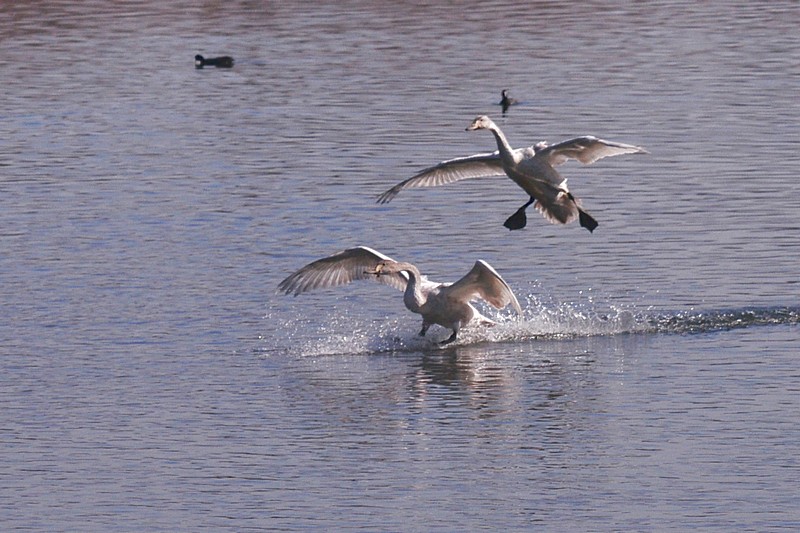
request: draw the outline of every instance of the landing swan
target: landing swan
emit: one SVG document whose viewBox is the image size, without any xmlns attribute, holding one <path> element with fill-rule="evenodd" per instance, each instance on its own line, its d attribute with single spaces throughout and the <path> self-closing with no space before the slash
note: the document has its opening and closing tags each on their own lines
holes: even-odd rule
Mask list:
<svg viewBox="0 0 800 533">
<path fill-rule="evenodd" d="M 338 286 L 362 279 L 374 279 L 382 283 L 404 291 L 404 304 L 410 311 L 422 315 L 423 321 L 419 336 L 424 336 L 431 325 L 437 324 L 454 331 L 444 343 L 454 342 L 460 329 L 473 321 L 485 324 L 495 324 L 491 320 L 483 316 L 470 304 L 470 300 L 480 298 L 499 309 L 511 304 L 518 314 L 522 313 L 519 303 L 508 285 L 496 271 L 486 262 L 479 260 L 466 275 L 454 283 L 438 283 L 428 280 L 413 264 L 396 261 L 383 254 L 365 246 L 358 246 L 315 261 L 303 267 L 283 280 L 278 287 L 283 293 L 296 295 L 314 289 Z"/>
<path fill-rule="evenodd" d="M 494 134 L 498 147 L 498 151 L 447 160 L 426 169 L 389 189 L 379 196 L 378 203 L 388 203 L 402 190 L 411 188 L 437 186 L 471 178 L 494 176 L 505 174 L 530 195 L 530 200 L 504 222 L 504 226 L 511 230 L 522 229 L 528 221 L 524 210 L 531 204 L 551 223 L 567 224 L 579 218 L 580 224 L 591 232 L 598 226 L 597 221 L 582 209 L 580 200 L 573 196 L 567 187 L 567 181 L 553 168 L 572 158 L 584 164 L 590 164 L 602 158 L 621 154 L 648 153 L 643 147 L 607 141 L 591 136 L 578 137 L 553 145 L 542 142 L 528 148 L 512 149 L 500 128 L 488 116 L 479 116 L 465 129 L 469 131 L 488 129 Z"/>
</svg>

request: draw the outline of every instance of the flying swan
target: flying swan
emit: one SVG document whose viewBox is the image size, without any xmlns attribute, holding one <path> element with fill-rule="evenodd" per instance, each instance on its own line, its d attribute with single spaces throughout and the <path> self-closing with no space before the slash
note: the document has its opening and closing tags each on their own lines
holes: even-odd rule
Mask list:
<svg viewBox="0 0 800 533">
<path fill-rule="evenodd" d="M 469 302 L 479 297 L 500 310 L 510 303 L 519 315 L 523 312 L 511 289 L 498 273 L 486 262 L 479 260 L 466 275 L 454 283 L 438 283 L 428 280 L 412 263 L 398 262 L 383 254 L 365 246 L 358 246 L 315 261 L 303 267 L 283 280 L 278 287 L 281 292 L 296 295 L 314 289 L 338 286 L 362 279 L 373 279 L 403 291 L 405 305 L 410 311 L 422 315 L 423 321 L 419 336 L 424 336 L 431 325 L 436 324 L 453 330 L 452 334 L 443 344 L 454 342 L 461 328 L 472 322 L 490 325 L 495 322 L 483 316 Z"/>
<path fill-rule="evenodd" d="M 379 196 L 378 203 L 389 203 L 400 191 L 411 188 L 438 186 L 466 179 L 501 175 L 506 174 L 530 196 L 530 200 L 505 221 L 504 226 L 511 230 L 523 229 L 528 221 L 524 210 L 532 204 L 551 223 L 567 224 L 579 218 L 580 224 L 591 232 L 598 226 L 597 221 L 582 209 L 581 201 L 571 194 L 567 186 L 567 181 L 553 168 L 572 158 L 586 165 L 606 157 L 624 154 L 649 153 L 643 147 L 607 141 L 591 136 L 578 137 L 552 145 L 542 142 L 528 148 L 512 149 L 500 128 L 487 116 L 479 116 L 465 129 L 469 131 L 488 129 L 493 133 L 498 145 L 498 151 L 448 160 L 423 170 L 414 176 L 397 184 Z"/>
</svg>

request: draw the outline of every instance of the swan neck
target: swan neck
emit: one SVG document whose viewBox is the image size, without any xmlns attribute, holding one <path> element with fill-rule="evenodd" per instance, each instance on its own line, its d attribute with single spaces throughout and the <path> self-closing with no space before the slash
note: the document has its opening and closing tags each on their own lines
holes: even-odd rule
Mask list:
<svg viewBox="0 0 800 533">
<path fill-rule="evenodd" d="M 495 126 L 489 129 L 493 134 L 496 140 L 501 155 L 510 156 L 513 151 L 506 138 L 502 131 L 497 127 Z"/>
<path fill-rule="evenodd" d="M 401 264 L 403 270 L 407 272 L 409 276 L 409 280 L 404 293 L 404 302 L 407 308 L 413 312 L 418 313 L 420 309 L 425 303 L 425 298 L 422 292 L 421 283 L 421 274 L 415 266 L 408 263 Z"/>
</svg>

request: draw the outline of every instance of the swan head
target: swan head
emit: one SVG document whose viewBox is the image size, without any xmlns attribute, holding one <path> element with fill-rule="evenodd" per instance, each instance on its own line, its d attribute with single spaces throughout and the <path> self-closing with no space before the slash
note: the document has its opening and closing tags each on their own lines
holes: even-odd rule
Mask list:
<svg viewBox="0 0 800 533">
<path fill-rule="evenodd" d="M 376 266 L 373 270 L 367 270 L 364 272 L 380 277 L 381 275 L 390 274 L 399 270 L 393 269 L 393 265 L 397 265 L 397 262 L 393 261 L 381 260 Z"/>
<path fill-rule="evenodd" d="M 401 273 L 410 273 L 418 275 L 419 274 L 415 266 L 409 263 L 399 262 L 389 259 L 380 261 L 375 267 L 374 270 L 367 270 L 364 272 L 379 277 L 386 275 L 391 275 Z M 407 274 L 402 276 L 408 279 Z"/>
<path fill-rule="evenodd" d="M 473 121 L 466 129 L 468 131 L 473 131 L 481 129 L 492 129 L 496 127 L 493 121 L 487 116 L 483 115 L 476 118 Z"/>
</svg>

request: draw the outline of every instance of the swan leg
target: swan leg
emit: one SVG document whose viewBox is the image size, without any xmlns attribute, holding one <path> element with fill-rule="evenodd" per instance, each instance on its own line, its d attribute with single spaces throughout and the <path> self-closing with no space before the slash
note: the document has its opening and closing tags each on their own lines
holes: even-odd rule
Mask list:
<svg viewBox="0 0 800 533">
<path fill-rule="evenodd" d="M 449 338 L 445 340 L 440 343 L 442 345 L 448 344 L 454 342 L 457 338 L 457 330 L 454 330 L 452 334 Z"/>
<path fill-rule="evenodd" d="M 527 217 L 525 212 L 526 208 L 535 202 L 535 198 L 530 197 L 530 200 L 506 220 L 503 225 L 510 230 L 516 230 L 524 228 L 527 223 Z"/>
<path fill-rule="evenodd" d="M 430 326 L 430 324 L 423 322 L 422 328 L 419 334 L 420 337 L 424 337 L 426 334 Z"/>
<path fill-rule="evenodd" d="M 462 325 L 462 321 L 457 321 L 452 325 L 453 331 L 452 335 L 447 339 L 441 342 L 440 344 L 443 345 L 449 344 L 456 341 L 458 333 Z"/>
<path fill-rule="evenodd" d="M 578 209 L 579 215 L 579 222 L 582 227 L 584 227 L 590 231 L 590 233 L 594 231 L 598 226 L 600 224 L 590 215 L 581 209 L 579 205 L 572 194 L 568 193 L 569 199 L 573 201 Z"/>
</svg>

